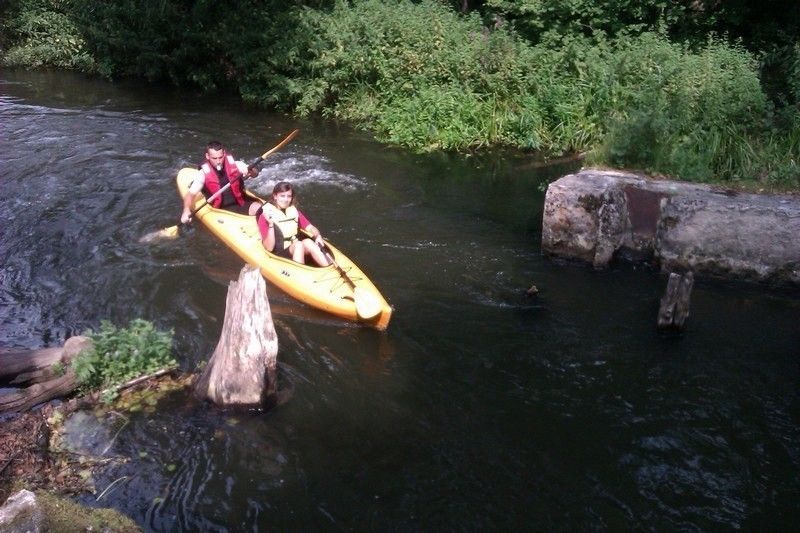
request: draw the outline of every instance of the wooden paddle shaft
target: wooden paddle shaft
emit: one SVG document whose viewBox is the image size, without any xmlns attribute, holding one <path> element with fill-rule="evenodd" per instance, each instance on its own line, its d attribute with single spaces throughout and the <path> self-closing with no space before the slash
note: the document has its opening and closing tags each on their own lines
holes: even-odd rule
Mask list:
<svg viewBox="0 0 800 533">
<path fill-rule="evenodd" d="M 327 251 L 327 246 L 323 243 L 318 245 L 321 250 L 327 258 L 340 274 L 346 281 L 351 288 L 355 289 L 356 287 L 355 283 L 351 280 L 344 270 L 344 269 L 340 267 L 333 257 L 332 254 Z"/>
</svg>

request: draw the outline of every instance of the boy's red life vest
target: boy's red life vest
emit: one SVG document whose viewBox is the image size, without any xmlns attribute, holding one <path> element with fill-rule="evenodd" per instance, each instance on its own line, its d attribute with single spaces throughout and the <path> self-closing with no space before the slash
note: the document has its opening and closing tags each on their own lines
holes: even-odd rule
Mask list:
<svg viewBox="0 0 800 533">
<path fill-rule="evenodd" d="M 233 157 L 226 153 L 223 162 L 223 172 L 231 184 L 230 189 L 238 205 L 244 205 L 245 201 L 242 180 L 239 179 L 242 175 L 237 166 Z M 217 172 L 207 160 L 200 165 L 200 169 L 203 173 L 204 177 L 204 187 L 207 198 L 216 193 L 223 186 L 220 182 Z M 211 203 L 213 207 L 217 208 L 221 206 L 224 194 L 214 199 Z"/>
</svg>

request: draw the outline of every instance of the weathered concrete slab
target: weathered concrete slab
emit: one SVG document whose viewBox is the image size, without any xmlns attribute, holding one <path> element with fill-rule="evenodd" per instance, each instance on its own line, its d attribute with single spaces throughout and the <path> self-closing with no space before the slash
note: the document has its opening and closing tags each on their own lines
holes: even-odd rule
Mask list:
<svg viewBox="0 0 800 533">
<path fill-rule="evenodd" d="M 542 236 L 542 251 L 547 254 L 589 262 L 598 268 L 606 267 L 614 258 L 636 261 L 650 261 L 660 265 L 664 271 L 684 270 L 703 275 L 733 279 L 743 279 L 780 285 L 800 285 L 800 197 L 788 195 L 760 195 L 719 190 L 711 186 L 653 179 L 629 173 L 599 170 L 584 170 L 578 173 L 565 176 L 549 185 L 545 199 Z"/>
<path fill-rule="evenodd" d="M 720 194 L 674 196 L 663 202 L 656 247 L 658 260 L 664 270 L 688 269 L 701 274 L 750 280 L 779 285 L 800 285 L 800 202 L 797 198 L 746 194 L 731 196 Z"/>
</svg>

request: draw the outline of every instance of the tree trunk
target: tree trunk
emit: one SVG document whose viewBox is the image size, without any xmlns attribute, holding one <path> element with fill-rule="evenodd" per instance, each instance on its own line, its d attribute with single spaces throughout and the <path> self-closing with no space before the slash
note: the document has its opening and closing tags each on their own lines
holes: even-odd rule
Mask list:
<svg viewBox="0 0 800 533">
<path fill-rule="evenodd" d="M 266 291 L 266 284 L 258 269 L 244 266 L 237 281 L 229 284 L 224 322 L 219 342 L 207 365 L 195 386 L 195 395 L 201 399 L 208 399 L 220 406 L 254 407 L 262 405 L 267 400 L 275 397 L 277 391 L 276 374 L 278 344 Z"/>
<path fill-rule="evenodd" d="M 68 364 L 79 352 L 91 346 L 91 339 L 81 336 L 68 338 L 63 347 L 29 351 L 14 349 L 3 349 L 0 353 L 0 378 L 11 378 L 10 383 L 15 385 L 33 383 L 31 386 L 0 395 L 0 413 L 25 411 L 41 403 L 71 394 L 76 388 L 75 374 Z M 64 372 L 59 374 L 51 366 L 57 363 L 64 363 Z"/>
<path fill-rule="evenodd" d="M 52 365 L 61 361 L 63 347 L 52 347 L 33 351 L 13 348 L 0 348 L 0 383 L 18 386 L 27 383 L 34 383 L 51 379 L 52 375 Z"/>
<path fill-rule="evenodd" d="M 0 395 L 0 413 L 25 411 L 39 404 L 71 394 L 76 388 L 76 382 L 74 372 L 69 368 L 63 375 L 45 382 L 34 384 L 29 387 L 12 392 Z"/>
</svg>

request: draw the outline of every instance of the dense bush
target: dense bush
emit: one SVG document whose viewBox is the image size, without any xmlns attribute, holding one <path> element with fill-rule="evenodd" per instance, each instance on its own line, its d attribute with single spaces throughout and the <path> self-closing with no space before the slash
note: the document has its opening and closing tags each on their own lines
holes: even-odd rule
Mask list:
<svg viewBox="0 0 800 533">
<path fill-rule="evenodd" d="M 89 49 L 97 60 L 98 70 L 105 76 L 115 78 L 130 76 L 144 78 L 151 81 L 168 81 L 177 85 L 193 83 L 209 91 L 229 84 L 236 74 L 228 50 L 227 39 L 232 38 L 223 16 L 236 6 L 234 2 L 202 0 L 117 0 L 105 2 L 90 0 L 72 0 L 75 21 L 85 37 Z"/>
<path fill-rule="evenodd" d="M 476 16 L 461 17 L 435 1 L 391 3 L 367 0 L 351 5 L 339 2 L 329 11 L 307 10 L 297 14 L 291 39 L 278 40 L 272 50 L 282 49 L 283 53 L 251 54 L 242 96 L 257 103 L 282 104 L 301 114 L 316 113 L 349 121 L 374 130 L 382 140 L 420 150 L 446 149 L 461 150 L 503 145 L 554 153 L 595 150 L 593 161 L 682 176 L 692 180 L 739 179 L 766 173 L 758 139 L 780 139 L 780 132 L 769 136 L 764 126 L 772 110 L 759 82 L 755 58 L 747 51 L 714 38 L 695 48 L 672 42 L 663 34 L 645 33 L 615 38 L 551 35 L 533 48 L 502 28 L 488 31 Z M 774 151 L 779 166 L 787 166 L 787 176 L 794 167 L 791 159 Z"/>
<path fill-rule="evenodd" d="M 652 34 L 645 34 L 639 37 L 618 39 L 604 67 L 609 87 L 605 95 L 610 101 L 606 108 L 608 133 L 596 157 L 613 165 L 643 168 L 704 181 L 716 176 L 736 179 L 751 157 L 749 139 L 763 135 L 763 122 L 770 108 L 766 97 L 760 88 L 755 60 L 743 50 L 712 39 L 697 53 Z M 594 79 L 589 84 L 597 87 L 600 80 Z"/>
<path fill-rule="evenodd" d="M 293 33 L 248 56 L 249 64 L 243 70 L 246 83 L 242 85 L 243 96 L 249 101 L 285 107 L 300 114 L 319 113 L 371 128 L 383 140 L 420 150 L 443 149 L 463 150 L 492 145 L 509 145 L 529 149 L 557 152 L 586 148 L 597 133 L 597 126 L 582 119 L 583 102 L 569 99 L 578 93 L 563 75 L 538 68 L 548 50 L 531 48 L 513 34 L 502 29 L 493 32 L 484 27 L 477 16 L 461 17 L 444 5 L 430 0 L 417 3 L 367 0 L 350 5 L 340 1 L 329 11 L 305 10 L 295 14 Z"/>
<path fill-rule="evenodd" d="M 382 139 L 411 147 L 456 149 L 508 142 L 492 117 L 511 99 L 519 95 L 530 69 L 520 57 L 530 51 L 509 33 L 485 31 L 477 17 L 461 18 L 438 2 L 425 1 L 418 4 L 369 0 L 352 6 L 340 2 L 329 12 L 308 10 L 302 13 L 299 26 L 303 29 L 290 38 L 300 60 L 282 68 L 291 80 L 286 100 L 300 114 L 316 113 L 350 121 L 373 128 Z M 281 91 L 266 78 L 264 84 L 252 84 L 269 94 Z M 257 92 L 243 94 L 246 98 L 258 101 L 264 99 Z M 266 72 L 257 68 L 253 72 Z"/>
<path fill-rule="evenodd" d="M 344 120 L 375 132 L 379 139 L 418 150 L 473 150 L 491 146 L 507 146 L 553 154 L 589 151 L 595 162 L 643 169 L 698 180 L 736 180 L 757 177 L 763 181 L 798 186 L 800 55 L 797 43 L 784 34 L 757 63 L 753 53 L 719 38 L 696 38 L 725 25 L 744 33 L 746 27 L 735 16 L 748 11 L 744 7 L 708 1 L 552 0 L 487 0 L 468 16 L 457 13 L 451 1 L 423 0 L 300 1 L 288 5 L 282 1 L 140 0 L 13 0 L 13 7 L 0 17 L 13 45 L 6 57 L 23 64 L 57 64 L 53 35 L 71 35 L 76 48 L 57 48 L 62 66 L 81 56 L 108 77 L 135 76 L 210 89 L 237 88 L 244 99 L 262 106 Z M 769 68 L 778 72 L 770 77 L 771 103 L 758 76 Z M 763 42 L 765 33 L 755 28 L 749 42 Z M 773 28 L 766 19 L 759 28 Z M 676 35 L 691 39 L 678 43 Z"/>
<path fill-rule="evenodd" d="M 70 3 L 66 0 L 12 0 L 5 8 L 0 24 L 0 30 L 5 50 L 0 60 L 4 66 L 41 67 L 54 67 L 78 70 L 91 73 L 95 71 L 95 64 L 82 35 L 74 21 Z"/>
<path fill-rule="evenodd" d="M 668 0 L 573 0 L 569 1 L 549 0 L 487 0 L 485 10 L 488 19 L 495 25 L 510 24 L 530 41 L 535 44 L 550 37 L 568 35 L 593 37 L 635 31 L 654 27 L 657 22 L 675 17 L 681 8 L 680 3 Z"/>
<path fill-rule="evenodd" d="M 759 72 L 763 87 L 771 99 L 779 105 L 800 103 L 797 98 L 792 98 L 788 91 L 796 78 L 788 67 L 800 37 L 800 4 L 795 0 L 772 0 L 765 2 L 754 0 L 738 0 L 734 2 L 724 2 L 717 0 L 483 0 L 472 3 L 483 13 L 486 24 L 512 26 L 534 45 L 554 38 L 582 36 L 592 40 L 657 31 L 669 37 L 671 41 L 688 43 L 693 46 L 703 46 L 710 35 L 724 36 L 729 43 L 738 43 L 760 59 Z"/>
</svg>

